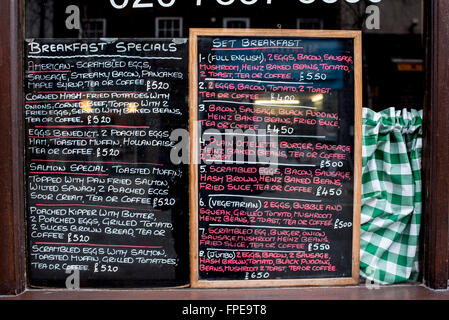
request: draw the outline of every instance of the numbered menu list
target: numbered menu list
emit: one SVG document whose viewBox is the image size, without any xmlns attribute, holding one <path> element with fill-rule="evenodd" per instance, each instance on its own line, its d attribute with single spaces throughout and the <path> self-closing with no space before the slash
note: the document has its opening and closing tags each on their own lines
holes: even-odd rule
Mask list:
<svg viewBox="0 0 449 320">
<path fill-rule="evenodd" d="M 205 36 L 198 36 L 198 106 L 200 162 L 198 166 L 198 268 L 199 280 L 253 280 L 335 278 L 352 277 L 354 142 L 354 40 L 350 39 Z"/>
<path fill-rule="evenodd" d="M 68 278 L 78 272 L 80 285 L 88 287 L 129 287 L 188 284 L 188 208 L 187 167 L 172 165 L 169 154 L 174 142 L 169 139 L 173 129 L 187 129 L 187 63 L 186 40 L 115 40 L 32 40 L 26 42 L 27 53 L 25 69 L 25 99 L 24 103 L 27 207 L 28 235 L 28 265 L 31 285 L 65 287 Z"/>
</svg>

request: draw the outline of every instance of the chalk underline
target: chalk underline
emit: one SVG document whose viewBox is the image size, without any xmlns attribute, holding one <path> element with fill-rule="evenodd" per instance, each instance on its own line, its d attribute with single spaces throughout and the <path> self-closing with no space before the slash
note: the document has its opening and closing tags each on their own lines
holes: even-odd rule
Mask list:
<svg viewBox="0 0 449 320">
<path fill-rule="evenodd" d="M 73 99 L 69 100 L 51 100 L 35 101 L 25 101 L 26 104 L 30 104 L 43 103 L 49 103 L 66 102 L 79 102 L 82 100 L 76 99 Z"/>
<path fill-rule="evenodd" d="M 73 175 L 90 176 L 100 176 L 109 177 L 109 174 L 103 174 L 85 173 L 78 173 L 60 172 L 36 172 L 32 171 L 34 172 L 29 172 L 29 174 L 38 174 L 47 175 L 45 174 L 52 175 Z"/>
<path fill-rule="evenodd" d="M 237 133 L 221 133 L 218 135 L 232 136 L 257 136 L 255 137 L 262 136 L 273 136 L 282 137 L 301 138 L 309 138 L 324 139 L 327 137 L 326 136 L 298 135 L 289 135 L 269 134 L 257 134 Z M 206 136 L 213 135 L 217 135 L 216 133 L 210 133 L 205 132 L 202 134 Z"/>
<path fill-rule="evenodd" d="M 243 195 L 223 194 L 215 194 L 211 195 L 207 195 L 210 197 L 240 197 L 247 198 L 262 199 L 279 200 L 284 201 L 288 201 L 307 202 L 320 203 L 323 201 L 321 200 L 315 200 L 291 198 L 283 198 L 271 197 L 255 196 Z"/>
<path fill-rule="evenodd" d="M 221 103 L 238 104 L 263 106 L 272 107 L 290 108 L 294 108 L 311 109 L 315 111 L 316 107 L 307 106 L 295 105 L 288 105 L 266 104 L 262 104 L 255 102 L 242 102 L 223 100 L 203 100 L 203 102 L 208 103 Z"/>
<path fill-rule="evenodd" d="M 215 51 L 228 51 L 239 50 L 243 51 L 250 50 L 260 50 L 279 49 L 292 49 L 290 50 L 304 49 L 304 47 L 279 47 L 274 46 L 276 47 L 258 47 L 240 48 L 213 48 L 210 50 Z"/>
<path fill-rule="evenodd" d="M 46 71 L 26 71 L 26 73 L 69 73 L 72 71 L 68 70 L 50 70 Z"/>
<path fill-rule="evenodd" d="M 73 94 L 80 93 L 148 93 L 148 91 L 144 92 L 132 91 L 120 91 L 112 90 L 98 91 L 94 91 L 88 90 L 86 91 L 39 91 L 38 93 L 42 94 L 51 93 Z"/>
<path fill-rule="evenodd" d="M 55 56 L 35 55 L 29 55 L 28 58 L 39 59 L 64 59 L 85 58 L 125 58 L 153 60 L 182 60 L 182 58 L 180 57 L 145 57 L 139 56 L 117 55 L 81 55 L 59 56 Z"/>
<path fill-rule="evenodd" d="M 41 245 L 65 245 L 82 246 L 101 247 L 114 247 L 133 248 L 139 248 L 156 249 L 160 249 L 164 247 L 160 246 L 143 246 L 123 245 L 112 245 L 100 244 L 80 243 L 65 243 L 45 242 L 37 242 L 34 244 Z"/>
<path fill-rule="evenodd" d="M 205 164 L 211 163 L 218 164 L 222 163 L 231 164 L 245 164 L 258 165 L 256 164 L 265 165 L 281 166 L 302 167 L 317 167 L 317 165 L 313 164 L 287 164 L 283 163 L 267 162 L 260 162 L 242 161 L 224 160 L 219 159 L 215 160 L 204 160 Z"/>
<path fill-rule="evenodd" d="M 277 229 L 282 229 L 301 230 L 307 230 L 320 231 L 322 230 L 318 228 L 298 227 L 286 227 L 268 226 L 248 225 L 238 225 L 220 224 L 211 224 L 208 226 L 221 227 L 233 227 L 252 228 L 258 228 Z"/>
<path fill-rule="evenodd" d="M 70 160 L 54 160 L 48 159 L 50 160 L 38 159 L 33 159 L 30 161 L 35 162 L 49 162 L 68 163 L 90 163 L 109 164 L 115 164 L 134 165 L 147 165 L 160 166 L 164 166 L 164 164 L 152 163 L 143 163 L 123 162 L 118 162 L 98 161 L 90 161 Z"/>
<path fill-rule="evenodd" d="M 147 126 L 132 126 L 112 125 L 99 125 L 101 126 L 95 125 L 71 125 L 67 126 L 35 126 L 35 128 L 65 128 L 69 129 L 74 128 L 74 129 L 79 128 L 129 128 L 134 129 L 132 128 L 139 129 L 148 129 L 151 127 Z"/>
<path fill-rule="evenodd" d="M 99 205 L 78 204 L 36 204 L 36 206 L 41 207 L 92 207 L 97 208 L 112 209 L 127 210 L 144 211 L 157 212 L 161 212 L 161 210 L 157 209 L 142 209 L 126 207 L 111 206 Z"/>
<path fill-rule="evenodd" d="M 262 80 L 242 79 L 237 79 L 213 78 L 206 78 L 203 80 L 208 81 L 221 81 L 244 82 L 248 82 L 267 83 L 279 83 L 297 85 L 313 85 L 313 81 L 312 83 L 302 82 L 296 82 L 280 81 Z"/>
<path fill-rule="evenodd" d="M 60 136 L 28 136 L 28 138 L 43 139 L 96 139 L 96 137 L 78 137 Z"/>
<path fill-rule="evenodd" d="M 208 251 L 235 251 L 239 252 L 243 251 L 248 252 L 272 252 L 291 253 L 305 253 L 305 251 L 297 251 L 279 250 L 268 250 L 250 249 L 225 249 L 211 248 L 207 248 Z"/>
</svg>

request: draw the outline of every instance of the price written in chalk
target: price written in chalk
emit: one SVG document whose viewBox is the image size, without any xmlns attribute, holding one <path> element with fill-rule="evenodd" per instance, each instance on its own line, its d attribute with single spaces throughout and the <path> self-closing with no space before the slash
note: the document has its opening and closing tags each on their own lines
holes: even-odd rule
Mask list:
<svg viewBox="0 0 449 320">
<path fill-rule="evenodd" d="M 286 126 L 280 126 L 268 124 L 267 127 L 267 132 L 270 134 L 292 135 L 294 132 L 294 128 Z"/>
<path fill-rule="evenodd" d="M 111 117 L 103 116 L 95 116 L 89 115 L 87 118 L 87 122 L 89 125 L 94 124 L 110 124 L 112 121 Z"/>
<path fill-rule="evenodd" d="M 94 273 L 99 273 L 97 272 L 103 273 L 107 272 L 108 273 L 115 273 L 119 271 L 119 267 L 118 266 L 110 265 L 95 263 L 94 268 Z"/>
<path fill-rule="evenodd" d="M 246 272 L 245 275 L 245 279 L 268 279 L 270 275 L 270 273 L 268 272 Z"/>
<path fill-rule="evenodd" d="M 344 191 L 340 188 L 329 188 L 321 186 L 320 185 L 317 189 L 316 194 L 317 197 L 330 196 L 341 196 L 343 192 Z"/>
<path fill-rule="evenodd" d="M 326 168 L 342 168 L 344 165 L 345 164 L 341 161 L 340 161 L 322 160 L 320 163 L 320 167 L 321 169 Z"/>
<path fill-rule="evenodd" d="M 120 151 L 118 149 L 104 148 L 97 148 L 96 151 L 96 156 L 99 157 L 108 157 L 106 156 L 117 157 L 120 153 Z"/>
<path fill-rule="evenodd" d="M 351 222 L 345 222 L 338 219 L 337 218 L 334 224 L 334 229 L 338 229 L 349 228 L 353 226 L 353 223 Z"/>
<path fill-rule="evenodd" d="M 330 250 L 330 245 L 326 243 L 309 243 L 307 248 L 309 252 L 314 251 L 326 251 Z"/>
<path fill-rule="evenodd" d="M 153 207 L 155 208 L 157 207 L 172 206 L 176 203 L 176 199 L 174 198 L 154 198 L 153 201 Z"/>
<path fill-rule="evenodd" d="M 68 243 L 85 243 L 89 241 L 90 239 L 90 237 L 86 235 L 81 235 L 77 234 L 69 233 L 67 237 L 68 239 Z"/>
</svg>

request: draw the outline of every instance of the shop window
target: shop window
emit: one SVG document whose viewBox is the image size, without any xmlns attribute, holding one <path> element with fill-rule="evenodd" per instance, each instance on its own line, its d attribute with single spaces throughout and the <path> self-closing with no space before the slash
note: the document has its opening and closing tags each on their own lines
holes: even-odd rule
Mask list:
<svg viewBox="0 0 449 320">
<path fill-rule="evenodd" d="M 324 23 L 323 19 L 315 18 L 298 18 L 297 21 L 297 28 L 300 29 L 323 29 L 324 27 Z"/>
<path fill-rule="evenodd" d="M 183 18 L 179 17 L 157 17 L 155 21 L 155 29 L 156 31 L 155 36 L 158 38 L 182 37 L 183 31 Z"/>
<path fill-rule="evenodd" d="M 80 29 L 79 38 L 95 38 L 106 37 L 106 29 L 107 23 L 106 19 L 86 19 L 82 20 L 82 28 Z"/>
<path fill-rule="evenodd" d="M 383 162 L 377 166 L 365 167 L 364 191 L 363 223 L 360 234 L 351 239 L 362 239 L 361 276 L 379 283 L 395 283 L 418 280 L 418 251 L 421 210 L 421 137 L 424 72 L 422 33 L 416 34 L 420 21 L 414 17 L 421 15 L 421 0 L 410 0 L 410 5 L 404 6 L 397 3 L 384 1 L 379 6 L 382 17 L 381 29 L 364 30 L 365 4 L 305 6 L 298 2 L 287 9 L 281 1 L 268 6 L 237 5 L 226 7 L 216 5 L 208 7 L 206 3 L 168 0 L 157 1 L 111 0 L 110 8 L 100 4 L 79 0 L 79 14 L 67 14 L 69 0 L 26 0 L 26 35 L 35 44 L 25 43 L 25 88 L 24 101 L 25 151 L 25 187 L 27 223 L 30 233 L 36 228 L 51 229 L 53 225 L 32 224 L 35 217 L 47 215 L 50 223 L 52 214 L 62 213 L 48 208 L 67 206 L 73 214 L 105 214 L 109 218 L 96 223 L 81 219 L 81 223 L 98 225 L 91 228 L 78 227 L 83 234 L 67 233 L 60 242 L 29 237 L 29 245 L 75 248 L 81 247 L 79 252 L 97 256 L 104 253 L 91 253 L 90 248 L 106 247 L 104 251 L 113 258 L 133 253 L 132 259 L 123 258 L 121 264 L 93 262 L 89 267 L 96 278 L 92 280 L 81 274 L 81 287 L 103 288 L 110 285 L 109 279 L 114 279 L 113 287 L 142 288 L 160 286 L 189 285 L 188 220 L 189 202 L 198 200 L 199 206 L 207 198 L 214 198 L 203 207 L 219 206 L 225 201 L 219 198 L 241 198 L 258 199 L 264 197 L 265 186 L 276 183 L 268 179 L 258 187 L 258 194 L 246 195 L 225 193 L 217 188 L 220 193 L 205 192 L 202 197 L 187 198 L 189 169 L 175 176 L 174 171 L 159 169 L 170 166 L 167 149 L 150 149 L 156 143 L 161 145 L 165 142 L 150 137 L 158 128 L 167 132 L 175 128 L 187 128 L 191 111 L 189 105 L 197 106 L 203 121 L 228 118 L 236 122 L 235 113 L 239 113 L 248 118 L 248 126 L 254 125 L 255 117 L 246 115 L 246 106 L 259 105 L 257 111 L 294 114 L 292 110 L 307 109 L 311 117 L 325 117 L 319 129 L 308 123 L 306 135 L 299 135 L 292 126 L 275 126 L 271 123 L 266 127 L 285 139 L 316 139 L 330 142 L 326 146 L 330 149 L 344 146 L 354 150 L 351 144 L 357 132 L 349 121 L 354 118 L 351 108 L 337 114 L 331 107 L 338 104 L 347 105 L 354 95 L 351 91 L 338 95 L 328 93 L 349 88 L 344 81 L 351 81 L 351 77 L 334 67 L 344 67 L 346 62 L 363 59 L 363 72 L 354 72 L 365 77 L 358 82 L 357 91 L 364 94 L 365 116 L 363 120 L 375 128 L 377 123 L 397 121 L 403 124 L 403 131 L 411 131 L 415 136 L 395 136 L 390 138 L 406 142 L 396 149 L 381 150 Z M 322 48 L 314 43 L 301 44 L 296 35 L 291 37 L 298 43 L 279 46 L 273 39 L 287 37 L 284 32 L 295 27 L 299 29 L 316 30 L 328 29 L 335 31 L 360 30 L 363 34 L 364 52 L 353 56 L 345 43 L 338 39 Z M 30 286 L 46 288 L 63 286 L 74 289 L 63 281 L 75 268 L 62 270 L 56 283 L 53 273 L 56 269 L 47 269 L 27 255 L 25 260 L 34 266 L 26 277 Z M 299 161 L 279 163 L 282 167 L 320 165 L 320 175 L 328 168 L 323 184 L 336 184 L 337 171 L 344 176 L 353 165 L 341 162 L 320 160 L 319 164 L 293 150 L 291 158 L 304 158 Z M 175 242 L 155 243 L 161 239 L 168 239 L 171 231 L 177 232 L 172 237 L 179 240 L 172 251 L 185 254 L 176 263 L 177 271 L 166 266 L 154 273 L 142 264 L 156 263 L 175 265 L 174 258 L 158 250 Z M 346 55 L 347 60 L 317 65 L 312 61 L 289 65 L 288 57 L 297 57 L 303 51 L 312 57 L 327 53 Z M 190 55 L 189 42 L 174 38 L 187 37 L 192 29 L 210 29 L 197 39 L 198 55 Z M 311 197 L 335 197 L 351 191 L 325 186 L 316 186 Z M 242 101 L 228 100 L 213 100 L 216 93 L 225 96 L 235 89 L 235 82 L 241 82 L 240 87 L 248 91 Z M 266 225 L 250 225 L 247 229 L 304 229 L 304 226 L 286 226 L 266 218 Z M 238 46 L 241 37 L 238 33 L 271 41 L 269 47 L 260 42 L 250 46 Z M 174 223 L 156 220 L 171 206 L 183 214 Z M 189 67 L 201 65 L 207 73 L 197 75 L 205 82 L 189 82 Z M 211 249 L 205 245 L 204 252 L 198 251 L 198 256 L 209 250 L 214 257 L 224 257 L 220 251 L 235 253 L 241 248 L 231 247 Z M 269 63 L 273 73 L 261 73 L 264 61 L 260 59 L 261 66 L 249 60 L 269 55 L 275 61 Z M 136 265 L 148 274 L 136 272 L 132 281 L 121 277 L 127 273 L 124 264 Z M 386 197 L 387 209 L 382 208 L 382 200 L 368 208 L 378 186 Z M 192 86 L 203 91 L 202 104 L 190 102 L 189 90 Z M 274 276 L 265 272 L 245 274 L 245 281 L 262 280 Z M 308 252 L 332 250 L 324 243 L 311 243 L 304 246 Z M 379 153 L 377 142 L 363 137 L 366 149 L 377 157 Z M 280 195 L 280 190 L 273 188 L 270 200 L 299 202 L 294 198 Z M 393 186 L 388 175 L 390 167 L 398 168 L 401 182 Z M 137 226 L 143 240 L 131 235 L 133 228 L 111 229 L 110 225 Z M 62 200 L 71 202 L 52 202 L 51 195 L 64 189 L 68 196 Z M 174 196 L 163 198 L 151 194 L 158 183 L 162 192 L 173 192 Z M 81 30 L 61 27 L 71 19 L 81 22 Z M 222 114 L 205 104 L 229 104 Z M 256 29 L 271 29 L 283 28 L 279 33 L 256 34 Z M 268 246 L 258 248 L 254 246 L 243 250 L 259 252 L 274 250 Z M 58 119 L 47 117 L 50 111 L 60 115 L 59 105 L 67 109 Z M 289 78 L 303 72 L 293 68 L 306 68 L 304 72 L 311 79 Z M 308 92 L 299 91 L 302 80 L 315 81 L 307 84 Z M 334 129 L 342 122 L 348 130 L 340 135 Z M 256 201 L 234 202 L 249 209 Z M 154 180 L 141 178 L 138 174 L 147 174 L 149 166 Z M 246 189 L 251 179 L 235 179 Z M 80 255 L 70 256 L 74 263 L 86 258 Z M 45 134 L 35 128 L 59 129 Z M 256 98 L 249 98 L 252 91 L 264 91 Z M 304 224 L 307 220 L 288 220 L 288 223 Z M 283 115 L 272 120 L 280 123 L 288 118 Z M 248 161 L 244 170 L 260 164 Z M 157 223 L 167 229 L 149 230 Z M 342 230 L 352 222 L 340 220 Z M 201 179 L 206 180 L 214 176 L 207 171 Z M 64 185 L 53 187 L 53 181 L 64 181 Z M 405 11 L 400 18 L 389 13 Z M 251 30 L 213 30 L 221 27 L 228 29 L 255 29 Z M 238 60 L 228 62 L 227 57 L 231 54 Z M 68 156 L 56 154 L 62 147 Z M 71 223 L 72 219 L 61 220 L 61 225 Z M 244 219 L 236 219 L 231 226 L 235 228 L 235 221 L 244 224 Z M 34 259 L 47 259 L 32 252 Z M 130 211 L 141 220 L 130 219 Z M 394 233 L 396 241 L 391 241 L 387 236 Z M 39 48 L 49 48 L 57 50 L 52 53 Z M 338 199 L 338 205 L 352 202 Z M 64 135 L 58 135 L 60 128 L 65 128 Z M 148 9 L 150 2 L 154 3 L 154 9 Z M 226 70 L 231 65 L 237 72 Z M 215 72 L 219 67 L 228 72 Z M 78 146 L 73 151 L 65 146 Z M 235 31 L 234 39 L 226 39 Z M 398 104 L 398 109 L 386 107 Z M 42 197 L 34 198 L 38 190 Z M 323 201 L 307 198 L 303 201 Z M 390 163 L 389 159 L 395 159 L 398 163 Z M 206 56 L 217 60 L 206 61 Z M 244 105 L 237 110 L 234 105 Z M 37 99 L 29 99 L 33 93 Z M 168 281 L 176 277 L 176 283 Z M 193 66 L 192 56 L 197 60 Z M 395 216 L 399 211 L 401 220 Z M 91 40 L 76 40 L 77 37 Z M 177 47 L 175 51 L 165 49 Z M 346 179 L 351 183 L 357 179 Z M 296 119 L 301 120 L 298 111 Z M 134 237 L 129 242 L 127 236 Z M 207 33 L 218 32 L 212 36 Z"/>
</svg>

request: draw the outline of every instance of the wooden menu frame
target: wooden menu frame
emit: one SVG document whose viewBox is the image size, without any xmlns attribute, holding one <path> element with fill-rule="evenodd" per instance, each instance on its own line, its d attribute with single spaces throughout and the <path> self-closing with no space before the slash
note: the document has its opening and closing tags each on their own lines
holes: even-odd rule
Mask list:
<svg viewBox="0 0 449 320">
<path fill-rule="evenodd" d="M 357 285 L 359 280 L 360 242 L 361 179 L 362 161 L 362 61 L 361 31 L 301 30 L 261 29 L 190 29 L 189 85 L 190 131 L 190 143 L 191 147 L 190 156 L 190 269 L 191 287 L 196 288 L 220 288 L 265 287 L 320 286 Z M 198 132 L 196 124 L 198 119 L 197 109 L 198 101 L 198 54 L 197 39 L 202 36 L 233 36 L 300 37 L 323 38 L 343 38 L 354 39 L 354 104 L 355 108 L 354 131 L 354 157 L 353 232 L 352 259 L 352 277 L 341 278 L 291 279 L 273 280 L 199 280 L 198 261 L 198 168 L 196 157 L 198 150 Z"/>
</svg>

